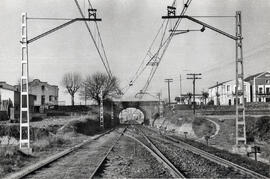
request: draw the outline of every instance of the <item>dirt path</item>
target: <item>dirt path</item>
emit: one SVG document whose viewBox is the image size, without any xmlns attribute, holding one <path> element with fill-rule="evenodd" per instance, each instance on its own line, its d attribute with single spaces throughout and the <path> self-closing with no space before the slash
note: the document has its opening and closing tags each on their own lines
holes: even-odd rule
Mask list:
<svg viewBox="0 0 270 179">
<path fill-rule="evenodd" d="M 216 127 L 214 128 L 216 129 L 214 134 L 209 137 L 212 138 L 216 136 L 216 134 L 217 136 L 220 130 L 220 125 L 216 122 L 210 119 L 206 118 L 207 121 L 208 119 L 208 121 L 213 123 Z"/>
</svg>

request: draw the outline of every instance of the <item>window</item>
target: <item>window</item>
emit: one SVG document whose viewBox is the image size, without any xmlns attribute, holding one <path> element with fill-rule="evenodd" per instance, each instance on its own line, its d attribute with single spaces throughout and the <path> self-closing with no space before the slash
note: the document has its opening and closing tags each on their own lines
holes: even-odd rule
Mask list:
<svg viewBox="0 0 270 179">
<path fill-rule="evenodd" d="M 258 101 L 261 102 L 261 98 L 258 98 Z"/>
<path fill-rule="evenodd" d="M 41 98 L 41 105 L 44 105 L 45 103 L 45 95 L 42 95 Z"/>
<path fill-rule="evenodd" d="M 270 80 L 265 80 L 266 85 L 267 84 L 270 84 Z"/>
<path fill-rule="evenodd" d="M 53 101 L 53 96 L 51 94 L 49 97 L 49 101 Z"/>
<path fill-rule="evenodd" d="M 225 87 L 225 85 L 222 85 L 222 91 L 224 91 Z"/>
<path fill-rule="evenodd" d="M 41 87 L 42 92 L 43 91 L 45 90 L 45 86 L 43 84 Z"/>
<path fill-rule="evenodd" d="M 266 89 L 266 94 L 270 94 L 270 88 L 268 86 Z"/>
<path fill-rule="evenodd" d="M 227 91 L 230 91 L 230 85 L 227 85 Z"/>
<path fill-rule="evenodd" d="M 35 95 L 33 95 L 33 99 L 36 100 L 37 100 L 37 96 Z"/>
<path fill-rule="evenodd" d="M 259 89 L 259 94 L 263 94 L 262 93 L 263 88 L 261 86 Z"/>
</svg>

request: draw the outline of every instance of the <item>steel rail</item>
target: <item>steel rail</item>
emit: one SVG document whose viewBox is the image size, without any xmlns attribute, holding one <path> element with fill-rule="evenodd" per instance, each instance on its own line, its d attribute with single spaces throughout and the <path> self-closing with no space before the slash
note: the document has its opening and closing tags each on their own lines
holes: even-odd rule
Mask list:
<svg viewBox="0 0 270 179">
<path fill-rule="evenodd" d="M 170 166 L 171 169 L 169 170 L 173 170 L 177 176 L 175 177 L 185 178 L 185 176 L 173 165 L 169 159 L 162 154 L 162 153 L 153 143 L 146 135 L 142 130 L 137 127 L 133 126 L 140 131 L 142 135 L 150 145 L 159 157 L 163 159 L 166 164 Z"/>
<path fill-rule="evenodd" d="M 201 156 L 216 163 L 223 165 L 223 166 L 232 167 L 237 170 L 245 174 L 251 175 L 252 176 L 256 178 L 260 178 L 269 179 L 269 178 L 263 175 L 251 170 L 241 166 L 232 162 L 222 158 L 215 155 L 202 150 L 195 147 L 182 141 L 180 141 L 174 138 L 169 136 L 166 136 L 164 137 L 168 139 L 163 139 L 159 138 L 157 139 L 163 140 L 169 142 L 174 145 L 178 147 L 184 148 Z"/>
<path fill-rule="evenodd" d="M 159 162 L 163 164 L 165 168 L 167 168 L 170 173 L 173 177 L 180 178 L 185 178 L 185 177 L 171 162 L 156 148 L 152 142 L 149 143 L 153 149 L 152 149 L 147 146 L 142 142 L 138 139 L 130 135 L 126 134 L 123 134 L 126 136 L 132 139 L 140 144 L 147 150 L 151 153 L 152 156 L 156 158 Z"/>
<path fill-rule="evenodd" d="M 35 164 L 29 166 L 22 170 L 7 176 L 3 179 L 20 179 L 25 177 L 38 170 L 39 170 L 45 166 L 54 162 L 61 158 L 62 158 L 71 153 L 77 150 L 83 146 L 87 144 L 93 140 L 96 140 L 105 135 L 115 130 L 115 128 L 113 129 L 111 129 L 93 138 L 89 139 L 86 140 L 81 143 L 76 145 L 76 146 L 70 148 L 58 153 L 51 156 Z"/>
<path fill-rule="evenodd" d="M 99 169 L 101 168 L 102 164 L 103 164 L 110 153 L 120 139 L 121 135 L 122 136 L 126 130 L 126 127 L 120 134 L 120 135 L 109 149 L 104 156 L 100 161 L 94 171 L 89 178 L 91 179 L 94 178 L 94 177 Z"/>
</svg>

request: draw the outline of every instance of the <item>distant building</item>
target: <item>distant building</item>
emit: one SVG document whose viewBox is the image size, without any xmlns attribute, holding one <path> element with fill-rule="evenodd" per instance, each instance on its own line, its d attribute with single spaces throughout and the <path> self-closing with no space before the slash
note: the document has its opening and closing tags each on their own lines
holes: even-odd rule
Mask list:
<svg viewBox="0 0 270 179">
<path fill-rule="evenodd" d="M 7 113 L 10 118 L 14 118 L 19 119 L 20 111 L 20 93 L 17 87 L 10 85 L 5 82 L 0 82 L 0 111 L 5 112 Z M 29 95 L 29 105 L 30 111 L 28 112 L 32 113 L 34 109 L 34 100 L 35 96 L 31 95 Z"/>
<path fill-rule="evenodd" d="M 188 94 L 183 94 L 179 97 L 184 100 L 180 101 L 180 104 L 192 104 L 193 100 L 193 95 L 189 96 Z M 198 105 L 202 104 L 204 100 L 202 94 L 195 94 L 195 101 L 197 105 Z"/>
<path fill-rule="evenodd" d="M 252 94 L 250 97 L 250 101 L 253 102 L 270 102 L 270 72 L 263 72 L 253 75 L 250 76 L 245 79 L 245 81 L 250 83 L 250 94 Z"/>
<path fill-rule="evenodd" d="M 46 82 L 43 82 L 38 79 L 35 79 L 31 82 L 29 82 L 29 94 L 33 95 L 35 96 L 34 103 L 34 111 L 39 113 L 41 108 L 43 109 L 51 105 L 58 105 L 58 96 L 59 90 L 58 86 L 55 85 L 51 85 Z M 16 87 L 19 89 L 19 86 Z"/>
<path fill-rule="evenodd" d="M 8 111 L 8 106 L 12 106 L 12 107 L 14 106 L 15 94 L 14 94 L 16 90 L 14 87 L 15 86 L 10 85 L 5 82 L 0 82 L 0 111 Z"/>
<path fill-rule="evenodd" d="M 236 81 L 234 80 L 230 80 L 220 83 L 219 83 L 209 88 L 208 91 L 209 94 L 208 101 L 211 101 L 211 99 L 214 103 L 214 105 L 232 105 L 236 104 L 236 92 L 235 94 L 236 88 Z M 250 102 L 250 83 L 244 81 L 244 98 L 245 102 Z M 243 103 L 242 98 L 239 98 L 239 103 Z M 239 83 L 241 83 L 240 81 Z"/>
</svg>

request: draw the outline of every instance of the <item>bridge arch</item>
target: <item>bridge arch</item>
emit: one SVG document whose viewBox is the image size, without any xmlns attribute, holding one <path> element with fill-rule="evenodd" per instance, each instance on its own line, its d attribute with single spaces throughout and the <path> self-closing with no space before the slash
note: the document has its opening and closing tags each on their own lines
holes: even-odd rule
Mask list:
<svg viewBox="0 0 270 179">
<path fill-rule="evenodd" d="M 154 115 L 160 112 L 159 106 L 160 108 L 160 102 L 158 101 L 114 101 L 115 110 L 114 115 L 119 116 L 120 112 L 124 110 L 124 109 L 131 108 L 135 108 L 141 111 L 144 115 L 144 122 L 142 122 L 146 125 L 149 125 L 153 119 Z"/>
<path fill-rule="evenodd" d="M 126 108 L 122 109 L 122 110 L 119 114 L 119 119 L 120 123 L 129 123 L 131 121 L 135 121 L 140 124 L 144 123 L 146 114 L 144 110 L 140 108 L 140 109 L 132 107 L 130 107 Z"/>
</svg>

